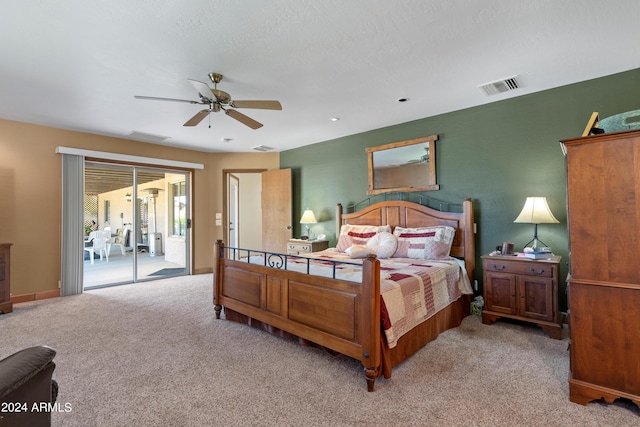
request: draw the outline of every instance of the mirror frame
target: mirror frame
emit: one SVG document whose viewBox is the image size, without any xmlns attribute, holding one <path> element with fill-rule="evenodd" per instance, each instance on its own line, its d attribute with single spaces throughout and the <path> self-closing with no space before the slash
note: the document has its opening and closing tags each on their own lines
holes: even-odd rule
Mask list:
<svg viewBox="0 0 640 427">
<path fill-rule="evenodd" d="M 374 147 L 370 147 L 366 148 L 368 159 L 368 190 L 367 194 L 371 195 L 394 191 L 403 192 L 432 191 L 440 188 L 436 181 L 436 145 L 435 143 L 438 139 L 438 135 L 432 135 L 430 136 L 391 143 Z M 397 187 L 393 188 L 375 188 L 373 153 L 375 152 L 413 145 L 426 143 L 426 141 L 429 145 L 429 180 L 432 184 L 424 186 Z"/>
</svg>

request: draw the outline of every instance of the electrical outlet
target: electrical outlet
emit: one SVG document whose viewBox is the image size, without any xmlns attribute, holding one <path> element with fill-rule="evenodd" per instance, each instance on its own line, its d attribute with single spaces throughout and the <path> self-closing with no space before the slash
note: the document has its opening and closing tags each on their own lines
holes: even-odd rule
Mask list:
<svg viewBox="0 0 640 427">
<path fill-rule="evenodd" d="M 478 281 L 476 280 L 474 280 L 474 290 L 477 291 L 478 291 Z"/>
</svg>

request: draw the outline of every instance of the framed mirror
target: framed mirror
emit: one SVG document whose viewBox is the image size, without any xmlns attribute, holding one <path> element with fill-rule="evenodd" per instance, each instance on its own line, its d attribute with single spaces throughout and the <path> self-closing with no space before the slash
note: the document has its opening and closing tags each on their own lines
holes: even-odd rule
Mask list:
<svg viewBox="0 0 640 427">
<path fill-rule="evenodd" d="M 439 190 L 439 186 L 436 182 L 436 167 L 435 163 L 436 155 L 435 147 L 438 135 L 431 136 L 391 143 L 379 146 L 366 148 L 368 159 L 368 180 L 369 184 L 368 193 L 370 195 L 394 191 L 411 192 Z"/>
</svg>

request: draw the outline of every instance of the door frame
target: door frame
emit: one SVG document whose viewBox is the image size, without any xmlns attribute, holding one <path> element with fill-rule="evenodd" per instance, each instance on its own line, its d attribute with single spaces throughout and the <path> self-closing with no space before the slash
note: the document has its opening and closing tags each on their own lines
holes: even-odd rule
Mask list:
<svg viewBox="0 0 640 427">
<path fill-rule="evenodd" d="M 229 203 L 228 184 L 229 176 L 235 174 L 240 174 L 255 173 L 260 174 L 263 172 L 267 171 L 267 169 L 262 168 L 260 169 L 223 169 L 222 174 L 223 199 L 222 222 L 223 229 L 222 231 L 223 241 L 227 239 L 229 231 L 228 205 Z M 235 225 L 239 227 L 240 223 Z M 223 243 L 228 244 L 228 241 Z"/>
<path fill-rule="evenodd" d="M 224 236 L 227 240 L 227 245 L 234 247 L 238 247 L 240 236 L 239 217 L 240 219 L 240 178 L 234 174 L 231 173 L 227 175 L 228 177 L 228 181 L 227 186 L 228 190 L 228 197 L 227 214 L 233 218 L 228 218 L 228 222 L 226 224 L 229 226 L 228 233 Z M 231 226 L 233 223 L 233 231 Z"/>
<path fill-rule="evenodd" d="M 153 206 L 156 210 L 153 219 L 155 223 L 153 229 L 149 227 L 148 232 L 159 233 L 157 219 L 158 215 L 164 217 L 165 225 L 161 232 L 164 236 L 160 249 L 159 265 L 166 258 L 169 240 L 174 239 L 169 228 L 169 219 L 172 200 L 169 193 L 169 188 L 173 182 L 167 179 L 167 175 L 179 176 L 185 183 L 186 198 L 185 203 L 187 225 L 184 238 L 184 253 L 180 253 L 179 257 L 184 257 L 184 273 L 175 275 L 191 275 L 193 270 L 192 245 L 191 228 L 189 224 L 193 217 L 192 206 L 193 193 L 192 192 L 193 170 L 171 167 L 122 162 L 85 157 L 83 164 L 83 170 L 90 168 L 101 168 L 127 170 L 131 170 L 131 187 L 130 191 L 131 199 L 128 215 L 130 217 L 132 258 L 130 266 L 126 265 L 122 270 L 127 270 L 131 267 L 131 277 L 121 278 L 115 281 L 95 284 L 85 281 L 84 262 L 80 265 L 82 269 L 82 284 L 83 290 L 87 290 L 126 284 L 162 279 L 169 276 L 151 277 L 147 274 L 140 275 L 139 260 L 139 249 L 142 242 L 138 234 L 141 219 L 139 215 L 138 203 L 141 198 L 145 197 L 140 186 L 146 185 L 138 183 L 138 174 L 146 172 L 155 172 L 163 175 L 164 188 L 160 189 L 163 195 L 155 196 L 152 203 L 158 204 L 157 198 L 162 196 L 164 208 L 159 212 L 157 205 Z M 127 190 L 117 189 L 123 191 Z"/>
</svg>

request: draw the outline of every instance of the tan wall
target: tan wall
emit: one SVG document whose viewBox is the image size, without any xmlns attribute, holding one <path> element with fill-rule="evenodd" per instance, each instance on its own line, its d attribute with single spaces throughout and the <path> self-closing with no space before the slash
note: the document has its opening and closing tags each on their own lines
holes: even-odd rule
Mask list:
<svg viewBox="0 0 640 427">
<path fill-rule="evenodd" d="M 256 168 L 279 169 L 279 153 L 209 153 L 175 148 L 15 122 L 0 119 L 0 242 L 14 243 L 11 249 L 11 292 L 13 296 L 42 293 L 57 290 L 60 276 L 61 178 L 61 156 L 55 153 L 55 148 L 60 146 L 204 164 L 204 170 L 195 170 L 193 178 L 193 273 L 212 272 L 213 242 L 222 238 L 222 228 L 215 226 L 214 212 L 222 212 L 223 200 L 222 169 Z"/>
</svg>

